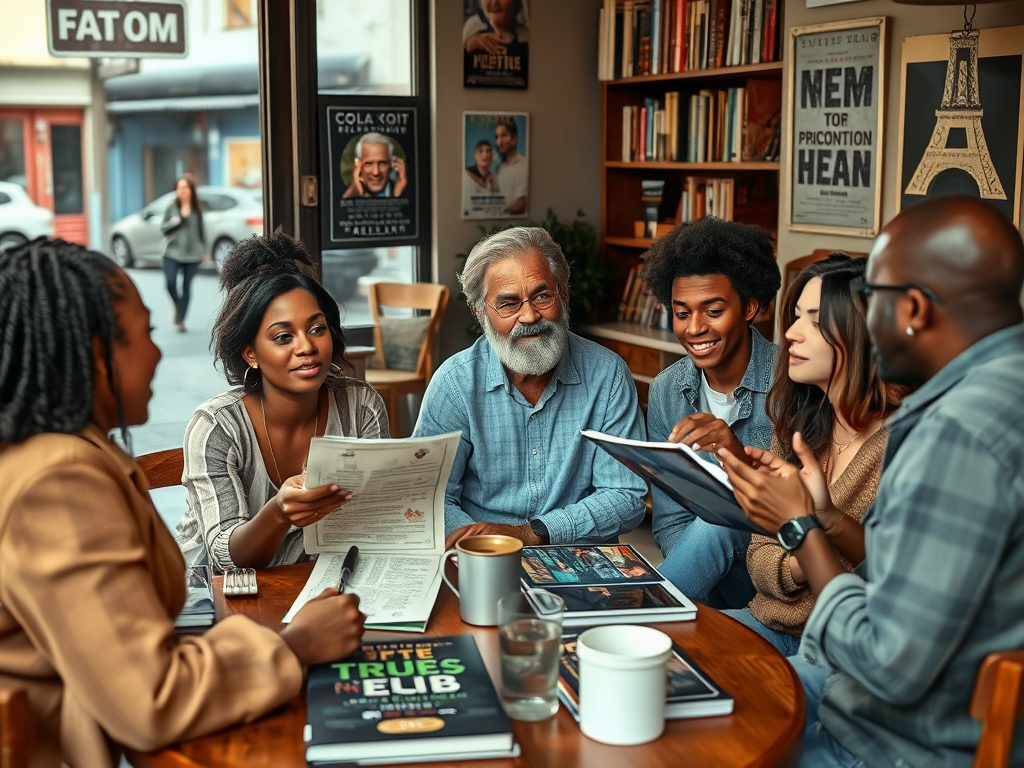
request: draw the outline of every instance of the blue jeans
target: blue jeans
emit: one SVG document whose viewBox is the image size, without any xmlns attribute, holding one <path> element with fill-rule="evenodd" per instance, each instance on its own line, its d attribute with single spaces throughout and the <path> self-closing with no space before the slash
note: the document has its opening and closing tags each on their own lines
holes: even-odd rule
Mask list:
<svg viewBox="0 0 1024 768">
<path fill-rule="evenodd" d="M 749 608 L 722 611 L 727 615 L 756 632 L 767 640 L 783 655 L 789 657 L 798 654 L 800 638 L 770 629 L 753 616 Z"/>
<path fill-rule="evenodd" d="M 163 260 L 163 266 L 167 288 L 169 294 L 175 307 L 175 321 L 183 324 L 190 300 L 190 285 L 201 264 L 200 262 L 193 262 L 183 263 L 164 255 Z M 177 286 L 177 278 L 179 270 L 183 273 L 182 286 L 180 295 Z"/>
<path fill-rule="evenodd" d="M 719 609 L 745 607 L 753 598 L 755 591 L 746 568 L 746 552 L 750 542 L 750 533 L 710 524 L 697 517 L 687 526 L 658 570 L 666 578 L 688 597 Z"/>
<path fill-rule="evenodd" d="M 805 690 L 807 708 L 805 722 L 805 731 L 802 756 L 797 768 L 862 768 L 863 762 L 840 745 L 828 732 L 817 716 L 824 684 L 831 671 L 826 668 L 813 664 L 801 655 L 793 655 L 788 659 L 800 678 Z"/>
</svg>

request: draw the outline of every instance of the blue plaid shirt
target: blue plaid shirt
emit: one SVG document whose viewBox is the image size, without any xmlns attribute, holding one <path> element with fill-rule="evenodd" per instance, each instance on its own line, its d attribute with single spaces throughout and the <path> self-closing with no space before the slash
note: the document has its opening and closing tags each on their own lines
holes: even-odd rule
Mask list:
<svg viewBox="0 0 1024 768">
<path fill-rule="evenodd" d="M 858 574 L 844 574 L 832 580 L 819 596 L 804 633 L 801 650 L 811 661 L 834 669 L 824 686 L 819 716 L 831 736 L 868 766 L 970 768 L 981 725 L 969 717 L 968 707 L 976 675 L 983 658 L 992 651 L 1024 648 L 1024 406 L 1024 326 L 1018 325 L 994 333 L 967 349 L 906 400 L 889 422 L 889 445 L 876 502 L 864 517 L 867 557 Z M 1024 765 L 1024 728 L 1017 728 L 1009 764 Z"/>
<path fill-rule="evenodd" d="M 645 482 L 578 433 L 584 428 L 641 440 L 646 436 L 633 381 L 623 359 L 601 346 L 570 333 L 567 349 L 535 407 L 508 380 L 502 365 L 485 337 L 444 362 L 433 377 L 425 393 L 414 435 L 429 436 L 462 430 L 462 437 L 447 490 L 445 508 L 446 534 L 476 521 L 519 525 L 538 518 L 546 525 L 552 543 L 590 543 L 608 541 L 638 526 L 644 515 Z"/>
<path fill-rule="evenodd" d="M 773 378 L 778 348 L 751 328 L 751 357 L 741 382 L 735 391 L 739 413 L 730 428 L 743 444 L 766 449 L 771 448 L 772 426 L 766 411 L 766 396 Z M 650 441 L 666 441 L 672 429 L 679 420 L 694 413 L 705 411 L 701 404 L 702 372 L 688 356 L 662 371 L 656 378 L 649 389 L 647 420 Z M 658 489 L 652 488 L 652 526 L 655 539 L 666 556 L 695 516 Z M 716 462 L 712 454 L 701 451 L 701 457 Z"/>
</svg>

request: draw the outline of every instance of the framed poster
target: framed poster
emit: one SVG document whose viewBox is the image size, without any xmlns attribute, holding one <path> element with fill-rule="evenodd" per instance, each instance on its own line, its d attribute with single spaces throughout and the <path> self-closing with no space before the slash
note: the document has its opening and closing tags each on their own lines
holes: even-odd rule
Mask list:
<svg viewBox="0 0 1024 768">
<path fill-rule="evenodd" d="M 463 120 L 462 219 L 523 218 L 527 217 L 529 178 L 527 157 L 529 116 L 525 113 L 464 112 Z"/>
<path fill-rule="evenodd" d="M 323 177 L 326 183 L 320 199 L 326 204 L 323 247 L 360 245 L 380 246 L 416 243 L 420 233 L 418 194 L 417 108 L 413 106 L 353 106 L 330 103 L 330 99 L 321 97 Z"/>
<path fill-rule="evenodd" d="M 464 86 L 526 89 L 528 84 L 529 40 L 529 19 L 528 0 L 463 0 L 463 18 Z"/>
<path fill-rule="evenodd" d="M 225 138 L 224 143 L 225 157 L 223 165 L 224 171 L 224 185 L 229 186 L 238 186 L 262 191 L 262 161 L 261 144 L 259 138 Z"/>
<path fill-rule="evenodd" d="M 904 38 L 903 42 L 896 199 L 897 212 L 934 196 L 960 194 L 979 197 L 1005 214 L 1019 228 L 1024 115 L 1022 84 L 1024 80 L 1024 25 Z"/>
<path fill-rule="evenodd" d="M 879 231 L 881 212 L 881 187 L 885 81 L 886 17 L 874 17 L 791 29 L 788 56 L 793 65 L 788 87 L 789 109 L 789 130 L 787 222 L 789 230 L 872 237 Z"/>
</svg>

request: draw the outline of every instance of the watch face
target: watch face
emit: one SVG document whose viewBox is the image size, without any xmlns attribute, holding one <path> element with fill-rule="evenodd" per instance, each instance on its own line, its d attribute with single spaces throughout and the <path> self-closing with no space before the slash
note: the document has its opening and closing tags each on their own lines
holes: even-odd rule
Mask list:
<svg viewBox="0 0 1024 768">
<path fill-rule="evenodd" d="M 783 548 L 790 551 L 798 547 L 804 538 L 805 532 L 796 519 L 788 521 L 781 526 L 778 532 L 778 539 Z"/>
</svg>

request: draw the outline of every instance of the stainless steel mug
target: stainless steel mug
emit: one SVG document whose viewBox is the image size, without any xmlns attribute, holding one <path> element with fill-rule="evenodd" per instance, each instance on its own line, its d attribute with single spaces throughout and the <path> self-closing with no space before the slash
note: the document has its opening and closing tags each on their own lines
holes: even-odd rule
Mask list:
<svg viewBox="0 0 1024 768">
<path fill-rule="evenodd" d="M 442 577 L 459 599 L 461 620 L 469 624 L 484 626 L 497 626 L 497 601 L 505 595 L 520 591 L 522 542 L 516 538 L 500 535 L 477 535 L 464 538 L 457 542 L 454 548 L 445 552 L 441 560 Z M 457 554 L 459 590 L 446 576 L 444 566 L 447 558 Z"/>
</svg>

